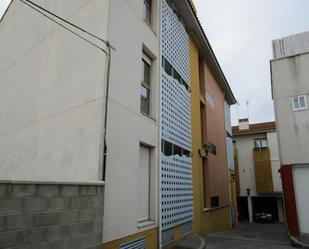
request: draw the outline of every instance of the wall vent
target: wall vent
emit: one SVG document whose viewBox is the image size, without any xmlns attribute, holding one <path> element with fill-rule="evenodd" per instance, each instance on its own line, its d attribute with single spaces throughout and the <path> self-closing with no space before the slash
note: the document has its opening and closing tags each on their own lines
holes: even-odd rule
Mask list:
<svg viewBox="0 0 309 249">
<path fill-rule="evenodd" d="M 146 249 L 146 237 L 142 237 L 122 244 L 120 245 L 120 249 Z"/>
<path fill-rule="evenodd" d="M 173 228 L 171 229 L 167 229 L 169 230 L 162 231 L 162 245 L 166 245 L 172 242 L 173 242 Z"/>
</svg>

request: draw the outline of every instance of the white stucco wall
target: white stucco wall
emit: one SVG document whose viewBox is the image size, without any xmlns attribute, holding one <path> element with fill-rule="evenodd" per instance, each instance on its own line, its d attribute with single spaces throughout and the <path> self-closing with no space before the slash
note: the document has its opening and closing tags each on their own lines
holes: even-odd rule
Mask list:
<svg viewBox="0 0 309 249">
<path fill-rule="evenodd" d="M 273 131 L 275 132 L 268 132 L 267 135 L 268 145 L 270 149 L 271 164 L 272 170 L 272 175 L 274 191 L 277 192 L 282 192 L 282 187 L 281 176 L 279 172 L 278 172 L 281 166 L 280 159 L 279 149 L 278 142 L 277 132 Z"/>
<path fill-rule="evenodd" d="M 105 65 L 106 57 L 104 53 L 45 18 L 19 1 L 14 0 L 0 24 L 0 58 L 6 58 L 0 60 L 0 176 L 0 180 L 32 180 L 65 181 L 92 181 L 100 179 L 99 154 L 102 130 L 103 100 L 105 85 Z M 108 1 L 94 0 L 74 0 L 69 1 L 53 0 L 38 0 L 37 3 L 76 24 L 106 39 L 108 12 Z"/>
<path fill-rule="evenodd" d="M 309 53 L 301 55 L 277 60 L 271 62 L 272 72 L 273 98 L 274 100 L 275 112 L 279 137 L 279 145 L 282 164 L 305 164 L 309 162 L 308 144 L 309 138 L 309 109 L 301 111 L 293 111 L 292 106 L 291 97 L 299 95 L 306 95 L 307 100 L 307 104 L 309 104 L 309 86 L 308 82 L 309 74 L 308 67 L 309 69 Z"/>
<path fill-rule="evenodd" d="M 238 151 L 239 176 L 240 180 L 240 196 L 246 196 L 247 194 L 246 189 L 249 188 L 251 189 L 251 195 L 254 196 L 258 195 L 256 191 L 256 186 L 254 166 L 253 152 L 254 146 L 254 139 L 259 138 L 267 138 L 270 151 L 271 163 L 274 192 L 282 192 L 282 187 L 280 175 L 278 171 L 281 165 L 279 157 L 279 152 L 277 138 L 277 132 L 271 132 L 252 134 L 236 136 L 232 137 L 236 142 L 236 147 Z"/>
<path fill-rule="evenodd" d="M 111 43 L 115 46 L 116 50 L 113 54 L 111 70 L 110 93 L 107 134 L 107 164 L 105 194 L 104 219 L 103 237 L 104 243 L 156 227 L 158 222 L 158 196 L 157 192 L 158 186 L 158 150 L 159 140 L 158 116 L 159 68 L 160 63 L 159 46 L 158 19 L 158 2 L 153 1 L 154 14 L 153 30 L 143 21 L 143 2 L 138 0 L 112 0 L 110 8 L 110 16 L 108 34 Z M 138 210 L 138 190 L 139 148 L 140 142 L 152 146 L 151 184 L 150 215 L 155 224 L 138 229 Z M 144 116 L 140 111 L 140 90 L 143 47 L 153 60 L 152 66 L 151 93 L 151 118 Z"/>
<path fill-rule="evenodd" d="M 247 196 L 247 192 L 246 189 L 250 187 L 250 194 L 253 196 L 257 195 L 256 190 L 255 176 L 254 165 L 253 154 L 254 142 L 254 138 L 261 138 L 266 137 L 266 134 L 253 134 L 255 135 L 235 136 L 234 139 L 236 142 L 236 147 L 238 151 L 239 178 L 240 180 L 240 196 Z"/>
</svg>

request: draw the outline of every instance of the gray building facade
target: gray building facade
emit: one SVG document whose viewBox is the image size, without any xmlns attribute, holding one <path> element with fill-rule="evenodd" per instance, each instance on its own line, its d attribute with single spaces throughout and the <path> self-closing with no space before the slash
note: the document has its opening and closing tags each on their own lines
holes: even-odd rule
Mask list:
<svg viewBox="0 0 309 249">
<path fill-rule="evenodd" d="M 309 110 L 308 106 L 309 100 L 309 32 L 306 32 L 273 41 L 273 53 L 274 57 L 271 63 L 272 85 L 272 91 L 278 130 L 278 135 L 280 155 L 282 165 L 281 170 L 282 174 L 283 190 L 285 197 L 285 205 L 289 230 L 292 235 L 309 234 L 309 215 L 308 217 L 309 202 L 307 190 L 309 175 L 309 155 L 308 151 L 309 131 Z"/>
</svg>

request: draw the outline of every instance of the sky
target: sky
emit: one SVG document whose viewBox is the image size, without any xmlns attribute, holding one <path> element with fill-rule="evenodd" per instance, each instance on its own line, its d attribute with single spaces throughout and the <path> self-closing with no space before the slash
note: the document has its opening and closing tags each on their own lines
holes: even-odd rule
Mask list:
<svg viewBox="0 0 309 249">
<path fill-rule="evenodd" d="M 272 40 L 298 33 L 309 31 L 309 0 L 193 0 L 198 11 L 198 15 L 219 62 L 238 102 L 232 109 L 232 123 L 236 125 L 239 118 L 249 118 L 250 123 L 273 121 L 274 117 L 273 105 L 271 94 L 270 66 L 269 62 L 272 57 Z M 0 0 L 0 19 L 10 1 L 11 0 Z"/>
<path fill-rule="evenodd" d="M 11 0 L 0 0 L 0 20 L 2 16 Z"/>
<path fill-rule="evenodd" d="M 198 11 L 199 18 L 220 64 L 238 102 L 232 109 L 232 122 L 235 126 L 240 118 L 249 118 L 250 123 L 264 122 L 275 120 L 271 95 L 270 60 L 272 57 L 272 40 L 298 33 L 309 31 L 309 0 L 193 0 Z"/>
</svg>

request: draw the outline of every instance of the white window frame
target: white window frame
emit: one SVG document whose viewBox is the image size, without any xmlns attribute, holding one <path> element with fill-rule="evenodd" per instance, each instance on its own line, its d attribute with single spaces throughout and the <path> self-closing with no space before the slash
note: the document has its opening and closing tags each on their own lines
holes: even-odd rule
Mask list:
<svg viewBox="0 0 309 249">
<path fill-rule="evenodd" d="M 143 18 L 146 24 L 150 26 L 151 26 L 152 22 L 152 0 L 150 2 L 150 7 L 149 4 L 148 5 L 147 0 L 143 0 Z M 149 18 L 151 19 L 147 20 L 147 16 L 145 16 L 145 7 L 147 11 L 148 9 L 149 11 Z"/>
<path fill-rule="evenodd" d="M 150 68 L 150 76 L 149 74 L 150 81 L 148 86 L 146 83 L 147 82 L 144 82 L 142 78 L 141 82 L 141 86 L 148 90 L 148 95 L 149 93 L 148 100 L 148 113 L 145 113 L 144 110 L 143 112 L 141 107 L 140 110 L 142 114 L 148 116 L 149 118 L 152 114 L 152 74 L 151 76 L 152 68 L 152 61 L 150 57 L 144 52 L 143 51 L 142 58 L 142 63 L 146 63 Z M 141 69 L 144 70 L 144 68 Z M 142 73 L 143 75 L 143 72 Z"/>
<path fill-rule="evenodd" d="M 293 96 L 291 99 L 292 107 L 293 111 L 300 111 L 308 109 L 307 102 L 307 96 L 305 95 L 300 95 L 296 96 Z M 304 100 L 304 102 L 305 106 L 301 107 L 300 105 L 301 101 L 300 100 L 302 97 Z M 296 107 L 294 104 L 294 100 L 297 99 L 298 105 L 300 107 Z"/>
<path fill-rule="evenodd" d="M 139 183 L 145 181 L 147 185 L 142 189 L 138 189 L 142 191 L 145 190 L 147 191 L 142 194 L 146 195 L 146 200 L 139 200 L 138 202 L 139 208 L 138 206 L 139 214 L 140 216 L 141 214 L 140 213 L 146 212 L 143 217 L 138 217 L 138 224 L 143 223 L 149 221 L 150 221 L 150 204 L 151 188 L 150 184 L 151 176 L 151 148 L 142 144 L 140 144 L 139 149 L 140 154 L 142 151 L 142 149 L 147 150 L 148 154 L 147 172 L 147 179 L 138 179 Z M 144 166 L 139 165 L 139 171 L 141 171 Z M 140 161 L 141 159 L 141 154 L 139 156 L 139 164 L 144 163 Z M 143 210 L 143 206 L 147 208 L 147 210 Z M 139 194 L 139 199 L 143 196 Z M 144 177 L 143 175 L 139 175 L 139 177 Z M 142 210 L 139 209 L 142 208 Z M 141 187 L 140 185 L 139 188 Z"/>
</svg>

